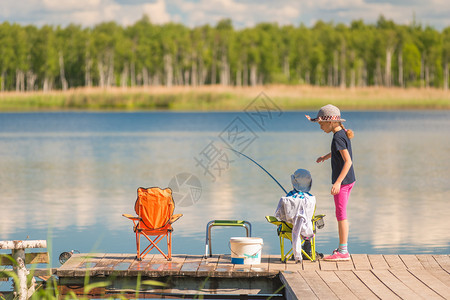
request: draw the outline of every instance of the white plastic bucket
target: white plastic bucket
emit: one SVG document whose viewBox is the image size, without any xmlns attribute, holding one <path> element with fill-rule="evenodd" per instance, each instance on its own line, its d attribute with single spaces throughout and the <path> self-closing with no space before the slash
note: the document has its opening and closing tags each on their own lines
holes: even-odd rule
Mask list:
<svg viewBox="0 0 450 300">
<path fill-rule="evenodd" d="M 230 237 L 231 261 L 232 264 L 261 264 L 261 259 L 263 243 L 263 239 L 254 237 Z"/>
</svg>

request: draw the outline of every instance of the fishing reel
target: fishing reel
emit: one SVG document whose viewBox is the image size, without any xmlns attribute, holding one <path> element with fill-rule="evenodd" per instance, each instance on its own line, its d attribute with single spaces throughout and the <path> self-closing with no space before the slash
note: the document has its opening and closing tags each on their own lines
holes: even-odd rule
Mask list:
<svg viewBox="0 0 450 300">
<path fill-rule="evenodd" d="M 59 256 L 59 261 L 61 264 L 62 265 L 68 260 L 71 258 L 74 252 L 81 253 L 77 250 L 72 250 L 69 252 L 62 252 Z"/>
<path fill-rule="evenodd" d="M 315 217 L 317 218 L 315 222 L 317 229 L 321 229 L 323 228 L 325 224 L 324 225 L 324 221 L 323 217 L 326 215 L 320 215 Z"/>
</svg>

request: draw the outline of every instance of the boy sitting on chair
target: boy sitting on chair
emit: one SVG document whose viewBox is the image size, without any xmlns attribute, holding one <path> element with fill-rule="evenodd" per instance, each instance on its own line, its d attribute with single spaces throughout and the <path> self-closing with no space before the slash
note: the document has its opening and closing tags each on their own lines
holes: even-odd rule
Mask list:
<svg viewBox="0 0 450 300">
<path fill-rule="evenodd" d="M 294 189 L 285 196 L 280 198 L 275 214 L 276 217 L 280 220 L 293 225 L 292 230 L 292 245 L 294 257 L 296 262 L 302 261 L 302 237 L 305 241 L 303 250 L 310 255 L 311 249 L 311 244 L 310 240 L 314 235 L 312 221 L 315 209 L 316 201 L 315 196 L 309 193 L 312 184 L 312 180 L 310 172 L 304 169 L 298 169 L 291 177 L 291 181 Z"/>
</svg>

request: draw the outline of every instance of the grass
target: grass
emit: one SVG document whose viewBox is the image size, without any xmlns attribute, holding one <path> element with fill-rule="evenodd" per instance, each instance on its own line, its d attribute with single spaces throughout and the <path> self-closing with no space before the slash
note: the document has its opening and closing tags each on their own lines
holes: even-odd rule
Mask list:
<svg viewBox="0 0 450 300">
<path fill-rule="evenodd" d="M 137 275 L 135 287 L 131 290 L 125 291 L 121 291 L 108 295 L 107 288 L 112 286 L 112 283 L 118 278 L 111 276 L 102 280 L 91 280 L 88 271 L 87 271 L 82 284 L 75 284 L 66 286 L 58 284 L 58 280 L 51 274 L 49 269 L 48 279 L 44 282 L 36 283 L 35 287 L 36 289 L 29 299 L 34 300 L 40 300 L 44 299 L 51 300 L 67 299 L 84 300 L 93 298 L 100 299 L 129 299 L 133 293 L 134 299 L 139 299 L 143 292 L 145 296 L 146 286 L 154 288 L 162 288 L 166 286 L 165 283 L 155 280 L 143 280 L 140 274 Z M 15 284 L 19 284 L 19 278 L 12 269 L 7 270 L 0 270 L 0 277 L 12 278 L 12 279 Z M 0 300 L 13 299 L 19 299 L 19 296 L 9 292 L 5 293 L 6 298 L 2 296 L 2 292 L 0 292 Z M 31 279 L 34 275 L 34 266 L 27 277 L 27 284 L 29 288 L 33 284 Z M 2 255 L 12 260 L 14 264 L 18 264 L 8 255 Z"/>
<path fill-rule="evenodd" d="M 206 86 L 198 87 L 185 87 L 181 86 L 171 87 L 110 88 L 106 89 L 95 88 L 72 89 L 67 91 L 39 92 L 27 92 L 23 93 L 11 92 L 0 93 L 0 111 L 89 110 L 162 110 L 185 111 L 240 111 L 263 92 L 268 97 L 284 110 L 316 109 L 330 102 L 342 109 L 350 110 L 383 110 L 406 109 L 450 109 L 450 93 L 442 89 L 426 88 L 378 88 L 374 87 L 347 89 L 324 87 L 281 85 L 268 85 L 270 86 L 240 87 Z"/>
<path fill-rule="evenodd" d="M 35 291 L 29 299 L 34 300 L 58 300 L 62 299 L 66 300 L 86 300 L 94 298 L 97 299 L 131 299 L 134 293 L 133 299 L 139 299 L 142 293 L 146 292 L 148 287 L 152 289 L 157 288 L 163 288 L 167 286 L 166 283 L 156 280 L 143 279 L 140 274 L 137 275 L 135 285 L 130 287 L 128 291 L 119 291 L 107 296 L 108 288 L 113 287 L 113 283 L 118 279 L 114 274 L 105 278 L 92 278 L 89 274 L 89 269 L 93 266 L 88 262 L 82 284 L 64 285 L 59 284 L 59 279 L 52 274 L 52 264 L 51 259 L 46 266 L 48 273 L 42 281 L 36 281 L 34 274 L 38 264 L 28 264 L 26 267 L 30 273 L 27 275 L 27 289 L 34 285 Z M 9 279 L 15 285 L 20 286 L 20 280 L 13 268 L 8 268 L 2 266 L 7 265 L 18 267 L 17 261 L 9 254 L 0 253 L 0 279 Z M 19 295 L 14 295 L 13 291 L 8 292 L 0 291 L 0 300 L 15 299 L 20 299 Z M 49 238 L 47 239 L 49 258 L 52 257 L 52 250 L 51 228 L 49 228 Z"/>
</svg>

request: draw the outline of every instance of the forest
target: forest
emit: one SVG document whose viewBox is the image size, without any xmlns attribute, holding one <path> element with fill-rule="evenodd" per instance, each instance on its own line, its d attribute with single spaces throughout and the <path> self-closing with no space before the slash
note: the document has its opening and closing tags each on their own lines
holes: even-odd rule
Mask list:
<svg viewBox="0 0 450 300">
<path fill-rule="evenodd" d="M 282 26 L 275 23 L 261 23 L 250 28 L 234 29 L 230 19 L 221 20 L 215 26 L 207 25 L 191 28 L 181 24 L 169 23 L 161 25 L 153 24 L 146 15 L 132 25 L 123 27 L 114 22 L 101 23 L 91 27 L 72 24 L 65 27 L 46 25 L 42 26 L 11 24 L 7 22 L 0 24 L 0 79 L 1 91 L 14 91 L 18 92 L 64 90 L 82 87 L 195 86 L 212 85 L 235 86 L 253 86 L 265 84 L 302 84 L 343 88 L 375 86 L 390 87 L 433 87 L 447 90 L 449 85 L 450 41 L 450 27 L 439 30 L 413 22 L 409 25 L 401 25 L 380 16 L 375 24 L 367 24 L 361 20 L 352 21 L 350 25 L 329 23 L 319 21 L 309 28 L 303 24 Z"/>
</svg>

